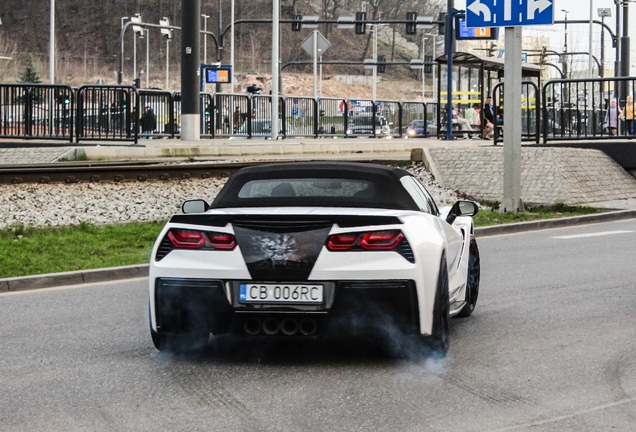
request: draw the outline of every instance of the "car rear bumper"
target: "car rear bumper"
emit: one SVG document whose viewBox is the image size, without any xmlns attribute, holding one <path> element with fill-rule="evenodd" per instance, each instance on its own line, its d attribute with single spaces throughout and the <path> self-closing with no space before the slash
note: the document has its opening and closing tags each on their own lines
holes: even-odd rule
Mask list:
<svg viewBox="0 0 636 432">
<path fill-rule="evenodd" d="M 417 293 L 414 280 L 389 280 L 325 282 L 325 301 L 319 306 L 281 304 L 243 304 L 239 302 L 234 282 L 214 279 L 156 278 L 152 311 L 155 330 L 159 333 L 175 334 L 194 331 L 209 331 L 214 334 L 232 333 L 244 337 L 283 338 L 329 338 L 344 335 L 359 336 L 376 332 L 398 331 L 403 334 L 418 334 L 420 329 Z"/>
</svg>

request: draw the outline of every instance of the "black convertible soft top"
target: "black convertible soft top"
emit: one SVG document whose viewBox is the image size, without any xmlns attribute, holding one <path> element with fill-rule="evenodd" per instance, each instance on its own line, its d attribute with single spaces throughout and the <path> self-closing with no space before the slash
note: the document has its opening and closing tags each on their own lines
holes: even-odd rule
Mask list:
<svg viewBox="0 0 636 432">
<path fill-rule="evenodd" d="M 309 206 L 330 207 L 357 207 L 408 210 L 420 210 L 400 182 L 400 178 L 411 175 L 403 169 L 375 164 L 341 162 L 295 162 L 272 164 L 243 168 L 230 177 L 211 205 L 212 208 Z"/>
</svg>

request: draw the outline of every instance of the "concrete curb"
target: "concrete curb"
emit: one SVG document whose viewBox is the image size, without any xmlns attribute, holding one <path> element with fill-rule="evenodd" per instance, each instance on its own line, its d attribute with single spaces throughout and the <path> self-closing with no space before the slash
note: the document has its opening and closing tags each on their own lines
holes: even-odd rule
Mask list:
<svg viewBox="0 0 636 432">
<path fill-rule="evenodd" d="M 565 227 L 596 223 L 616 221 L 636 218 L 636 210 L 623 210 L 596 214 L 541 220 L 492 226 L 475 228 L 475 237 L 483 237 L 506 234 L 520 233 L 530 231 Z"/>
<path fill-rule="evenodd" d="M 75 285 L 135 278 L 148 276 L 149 264 L 144 264 L 109 268 L 58 273 L 0 279 L 0 292 L 12 292 L 71 285 Z M 625 210 L 598 214 L 543 220 L 476 228 L 475 233 L 477 238 L 499 235 L 519 233 L 538 230 L 605 222 L 617 221 L 636 218 L 636 210 Z"/>
<path fill-rule="evenodd" d="M 149 264 L 127 266 L 57 273 L 20 277 L 0 279 L 0 292 L 11 292 L 70 285 L 100 282 L 141 277 L 147 277 Z"/>
</svg>

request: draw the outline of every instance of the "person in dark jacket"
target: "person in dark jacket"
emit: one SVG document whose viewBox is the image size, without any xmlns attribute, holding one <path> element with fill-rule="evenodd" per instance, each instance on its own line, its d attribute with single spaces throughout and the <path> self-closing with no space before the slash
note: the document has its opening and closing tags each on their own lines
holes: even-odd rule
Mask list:
<svg viewBox="0 0 636 432">
<path fill-rule="evenodd" d="M 146 139 L 152 139 L 152 134 L 155 130 L 157 125 L 156 122 L 156 117 L 151 107 L 147 105 L 143 114 L 141 118 L 141 123 L 142 133 Z"/>
</svg>

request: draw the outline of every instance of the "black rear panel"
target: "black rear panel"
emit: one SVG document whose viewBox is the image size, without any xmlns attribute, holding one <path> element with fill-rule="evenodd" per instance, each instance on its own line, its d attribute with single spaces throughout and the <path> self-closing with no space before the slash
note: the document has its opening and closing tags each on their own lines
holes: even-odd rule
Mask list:
<svg viewBox="0 0 636 432">
<path fill-rule="evenodd" d="M 236 220 L 233 224 L 236 240 L 240 248 L 252 279 L 260 281 L 306 281 L 310 274 L 321 250 L 326 241 L 332 226 L 332 222 L 322 221 L 266 221 Z"/>
</svg>

